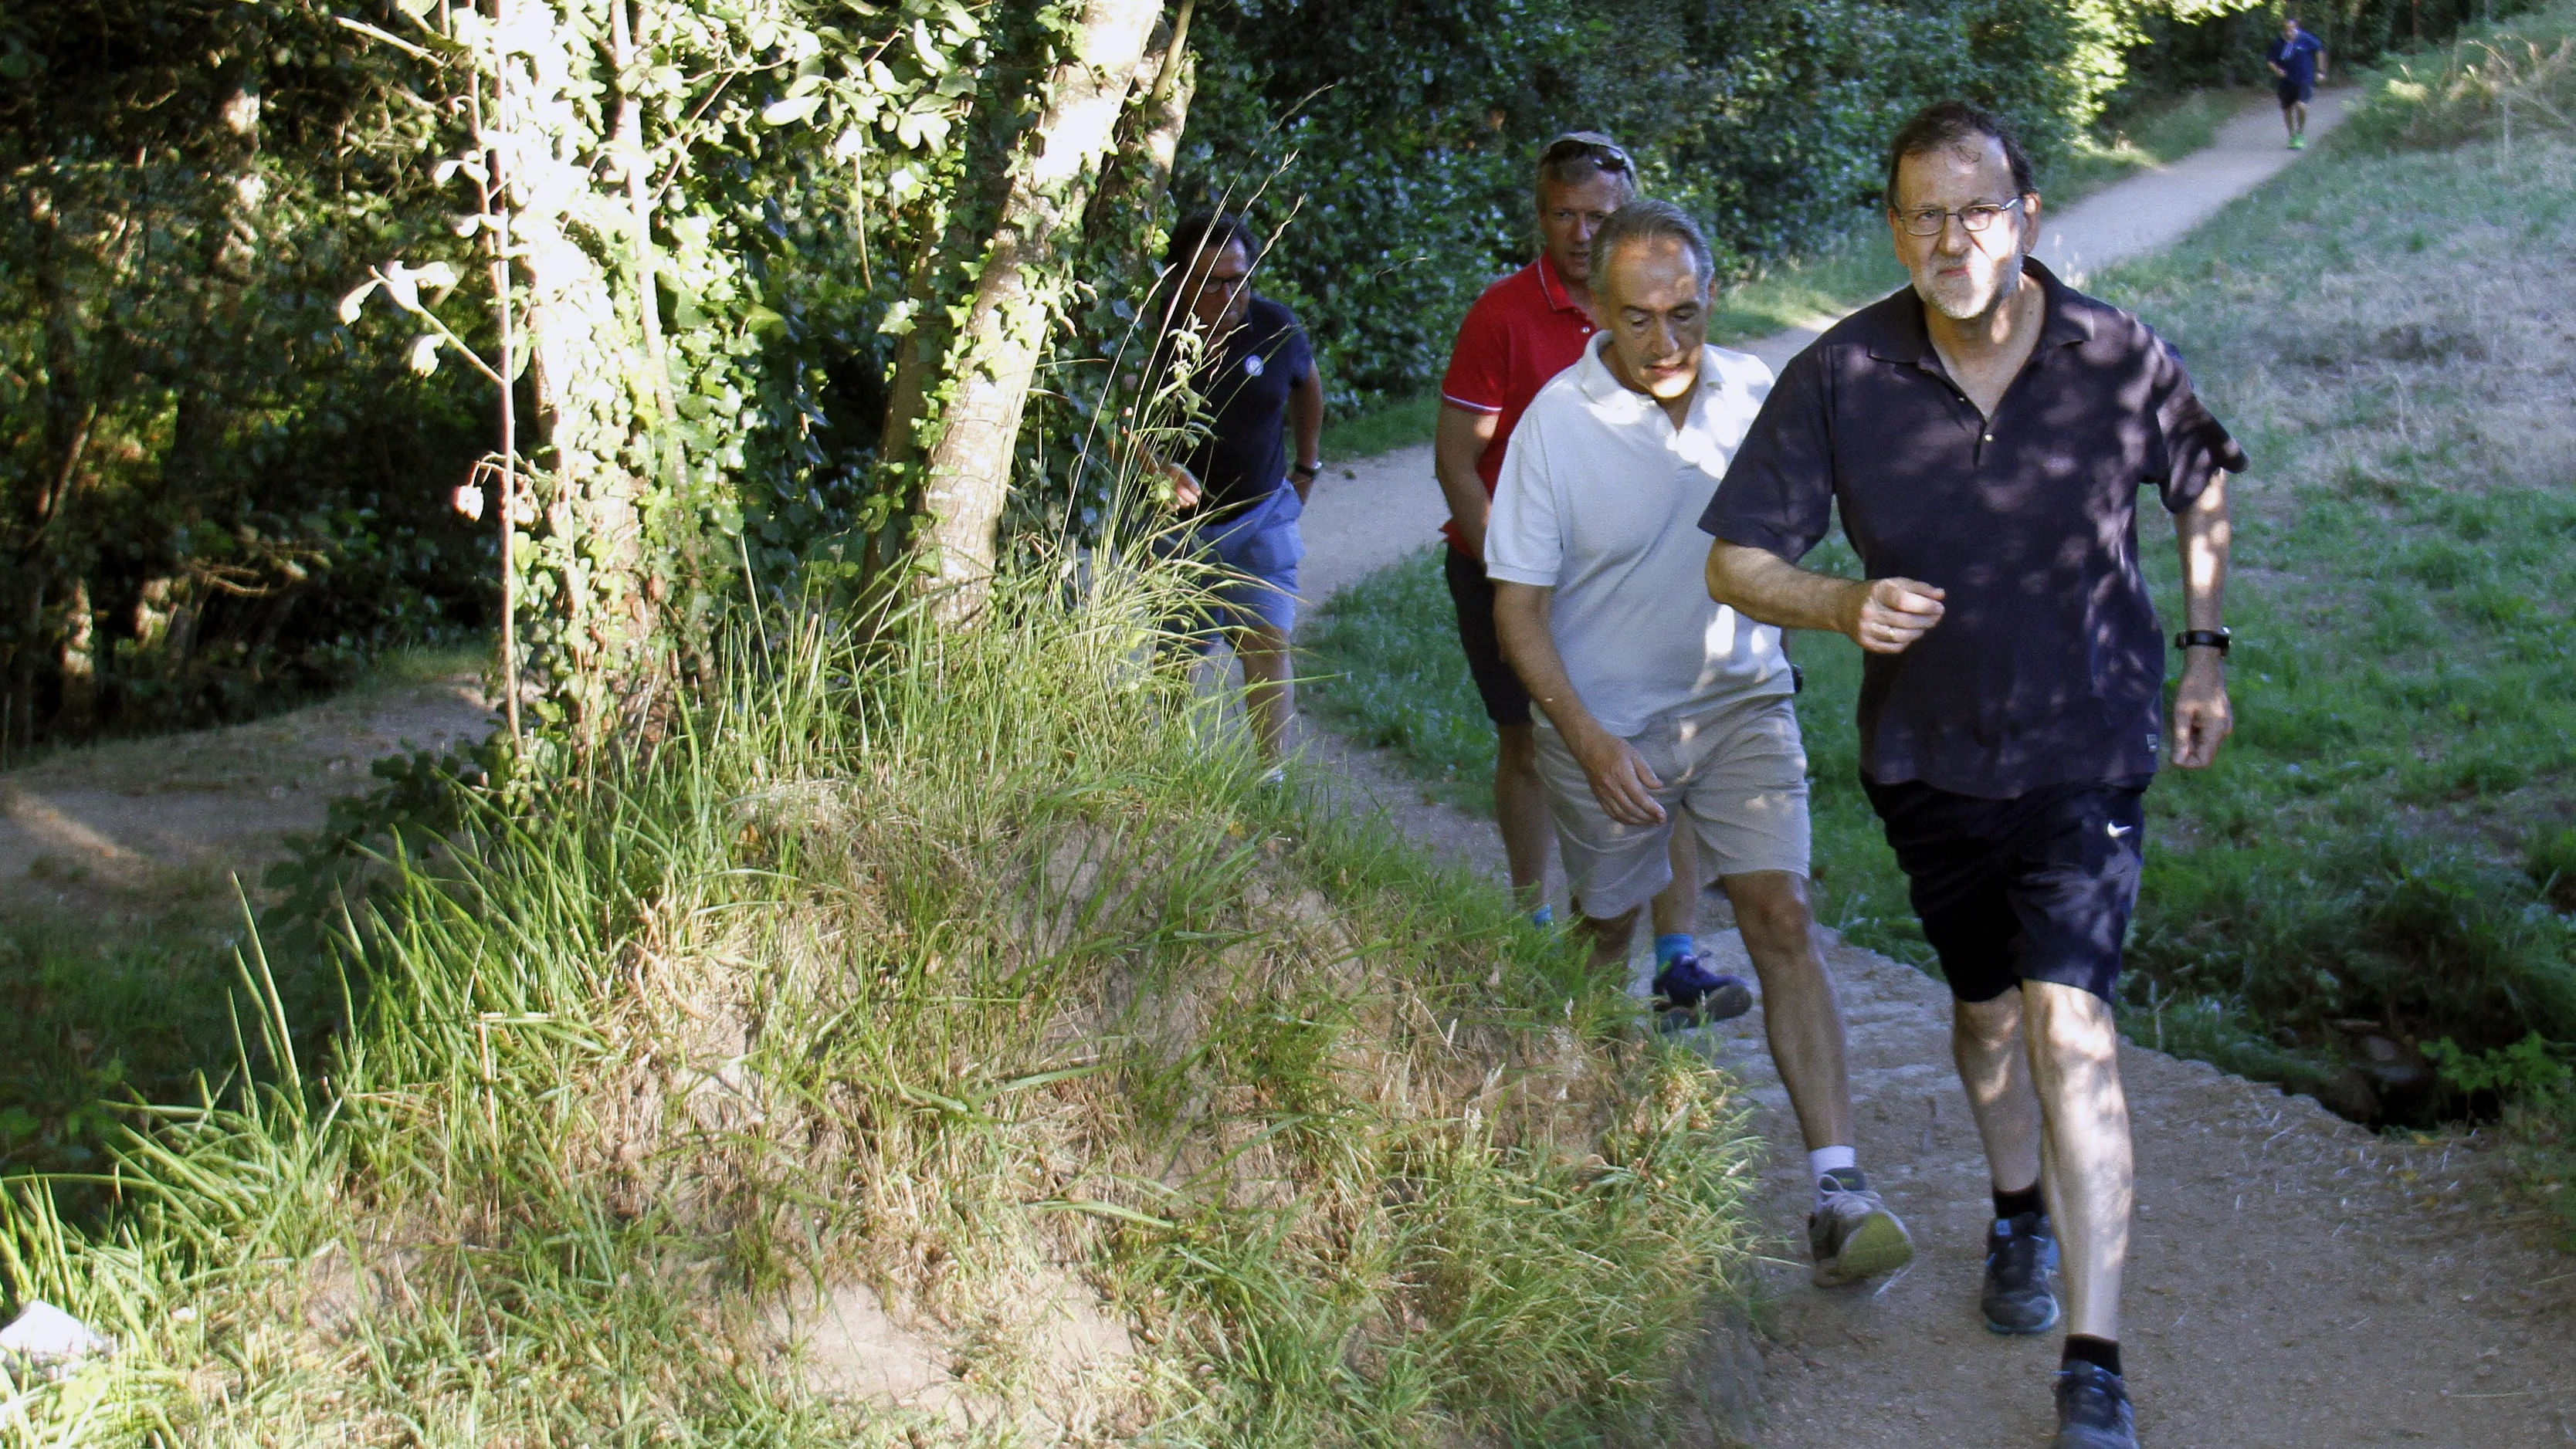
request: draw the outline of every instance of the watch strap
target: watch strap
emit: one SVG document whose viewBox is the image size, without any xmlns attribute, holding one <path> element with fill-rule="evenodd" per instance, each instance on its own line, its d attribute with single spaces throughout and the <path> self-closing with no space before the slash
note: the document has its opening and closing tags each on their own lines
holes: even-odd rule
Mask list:
<svg viewBox="0 0 2576 1449">
<path fill-rule="evenodd" d="M 2215 648 L 2223 657 L 2230 651 L 2232 636 L 2229 630 L 2222 628 L 2215 630 L 2189 630 L 2176 634 L 2173 642 L 2175 648 L 2185 650 L 2197 647 Z"/>
</svg>

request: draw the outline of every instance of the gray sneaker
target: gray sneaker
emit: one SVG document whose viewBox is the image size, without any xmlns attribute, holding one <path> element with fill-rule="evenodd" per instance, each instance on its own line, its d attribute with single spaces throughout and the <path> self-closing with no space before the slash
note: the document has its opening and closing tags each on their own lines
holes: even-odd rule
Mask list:
<svg viewBox="0 0 2576 1449">
<path fill-rule="evenodd" d="M 2080 1361 L 2066 1365 L 2057 1375 L 2055 1393 L 2059 1427 L 2049 1449 L 2138 1449 L 2133 1412 L 2122 1378 L 2092 1363 Z"/>
<path fill-rule="evenodd" d="M 1915 1251 L 1906 1228 L 1856 1171 L 1836 1170 L 1823 1178 L 1826 1189 L 1820 1209 L 1809 1218 L 1810 1245 L 1814 1261 L 1813 1282 L 1820 1287 L 1841 1286 L 1895 1271 L 1911 1262 Z"/>
<path fill-rule="evenodd" d="M 2044 1213 L 2027 1213 L 1995 1220 L 1987 1233 L 1984 1282 L 1981 1305 L 1987 1327 L 1997 1334 L 2030 1335 L 2046 1332 L 2057 1324 L 2061 1312 L 2053 1287 L 2060 1254 L 2049 1219 Z"/>
</svg>

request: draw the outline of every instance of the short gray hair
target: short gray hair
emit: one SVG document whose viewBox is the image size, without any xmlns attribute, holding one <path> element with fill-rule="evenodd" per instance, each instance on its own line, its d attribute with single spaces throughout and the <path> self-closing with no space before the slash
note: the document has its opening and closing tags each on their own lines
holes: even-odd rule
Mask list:
<svg viewBox="0 0 2576 1449">
<path fill-rule="evenodd" d="M 1600 225 L 1591 241 L 1595 277 L 1603 275 L 1611 257 L 1621 246 L 1667 239 L 1679 242 L 1690 252 L 1698 282 L 1704 289 L 1713 279 L 1714 257 L 1702 231 L 1687 213 L 1667 201 L 1644 199 L 1629 202 Z"/>
<path fill-rule="evenodd" d="M 1549 185 L 1576 186 L 1597 176 L 1614 176 L 1631 198 L 1639 194 L 1639 180 L 1633 158 L 1607 134 L 1591 131 L 1574 131 L 1559 136 L 1542 149 L 1536 170 L 1534 200 L 1543 210 L 1545 191 Z"/>
</svg>

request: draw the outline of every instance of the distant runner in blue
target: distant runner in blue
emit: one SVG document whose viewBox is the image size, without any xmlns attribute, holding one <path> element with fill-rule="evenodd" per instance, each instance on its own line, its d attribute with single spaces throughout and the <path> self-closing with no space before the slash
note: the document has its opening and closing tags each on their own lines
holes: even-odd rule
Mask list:
<svg viewBox="0 0 2576 1449">
<path fill-rule="evenodd" d="M 2284 16 L 2280 40 L 2268 47 L 2265 59 L 2277 77 L 2276 91 L 2282 109 L 2290 150 L 2304 149 L 2308 105 L 2325 73 L 2324 45 L 2316 36 L 2303 30 L 2295 14 Z"/>
</svg>

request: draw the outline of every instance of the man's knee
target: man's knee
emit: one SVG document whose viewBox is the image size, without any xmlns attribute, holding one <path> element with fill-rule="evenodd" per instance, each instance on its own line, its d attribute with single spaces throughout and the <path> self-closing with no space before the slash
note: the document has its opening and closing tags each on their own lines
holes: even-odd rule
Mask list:
<svg viewBox="0 0 2576 1449">
<path fill-rule="evenodd" d="M 2021 1028 L 2022 1004 L 2018 993 L 2008 991 L 1988 1000 L 1974 1002 L 1954 999 L 1954 1027 L 1959 1036 L 1987 1049 L 1998 1049 L 2010 1043 Z"/>
<path fill-rule="evenodd" d="M 2050 981 L 2025 981 L 2022 988 L 2019 1015 L 2026 1018 L 2033 1051 L 2061 1065 L 2116 1064 L 2117 1051 L 2116 1018 L 2110 1003 L 2086 990 Z"/>
<path fill-rule="evenodd" d="M 1786 871 L 1762 871 L 1724 877 L 1723 884 L 1748 947 L 1800 949 L 1810 944 L 1813 916 L 1805 877 Z"/>
</svg>

